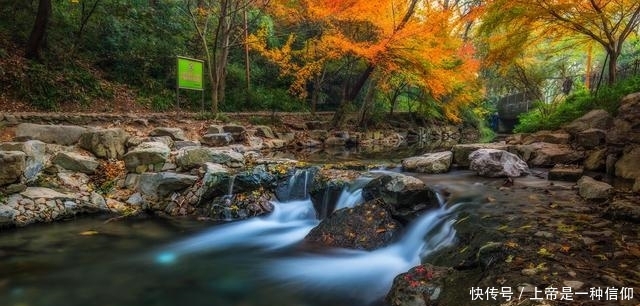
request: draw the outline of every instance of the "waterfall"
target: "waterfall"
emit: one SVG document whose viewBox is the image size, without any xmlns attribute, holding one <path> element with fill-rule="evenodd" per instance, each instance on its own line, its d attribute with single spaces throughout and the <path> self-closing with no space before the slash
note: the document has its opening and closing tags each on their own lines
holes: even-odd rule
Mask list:
<svg viewBox="0 0 640 306">
<path fill-rule="evenodd" d="M 410 224 L 401 239 L 386 247 L 372 251 L 332 249 L 322 253 L 299 253 L 286 257 L 276 255 L 263 264 L 260 270 L 263 276 L 296 289 L 323 292 L 336 292 L 368 303 L 380 299 L 389 289 L 395 276 L 420 263 L 423 258 L 434 252 L 455 242 L 455 230 L 453 226 L 460 208 L 467 203 L 445 205 L 441 196 L 437 195 L 441 207 L 424 213 Z M 272 251 L 294 245 L 303 240 L 310 230 L 319 224 L 313 205 L 307 194 L 303 199 L 291 200 L 284 202 L 273 202 L 274 210 L 270 215 L 219 226 L 167 247 L 154 254 L 156 263 L 171 264 L 176 262 L 182 257 L 190 254 L 232 248 L 259 248 L 264 251 Z M 353 206 L 362 203 L 362 188 L 371 178 L 363 178 L 349 188 L 344 188 L 336 205 L 336 209 Z M 304 171 L 296 171 L 286 186 L 290 193 L 293 186 L 308 188 L 308 174 Z"/>
<path fill-rule="evenodd" d="M 461 205 L 457 205 L 447 208 L 442 204 L 438 209 L 428 212 L 421 216 L 410 225 L 404 237 L 399 241 L 387 247 L 372 251 L 336 249 L 327 254 L 305 254 L 291 258 L 277 259 L 267 265 L 265 273 L 270 277 L 277 279 L 286 284 L 295 284 L 296 288 L 300 288 L 308 290 L 328 290 L 332 292 L 338 292 L 369 303 L 378 299 L 388 292 L 395 276 L 408 270 L 412 267 L 420 263 L 422 258 L 444 247 L 451 245 L 455 240 L 455 231 L 453 227 L 455 216 Z"/>
</svg>

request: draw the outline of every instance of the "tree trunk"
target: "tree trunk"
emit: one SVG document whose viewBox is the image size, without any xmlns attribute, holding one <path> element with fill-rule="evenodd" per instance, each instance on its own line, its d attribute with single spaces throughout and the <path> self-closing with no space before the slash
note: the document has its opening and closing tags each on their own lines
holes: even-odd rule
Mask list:
<svg viewBox="0 0 640 306">
<path fill-rule="evenodd" d="M 608 74 L 608 85 L 614 85 L 617 80 L 617 60 L 619 56 L 619 52 L 614 51 L 610 51 L 609 53 Z"/>
<path fill-rule="evenodd" d="M 46 40 L 46 32 L 49 21 L 51 14 L 52 7 L 51 0 L 40 0 L 39 2 L 38 9 L 35 21 L 26 46 L 25 53 L 25 57 L 31 59 L 41 59 L 41 52 L 43 47 Z"/>
<path fill-rule="evenodd" d="M 346 94 L 344 98 L 341 102 L 339 107 L 334 114 L 331 124 L 333 128 L 339 128 L 343 123 L 346 114 L 345 113 L 347 109 L 349 104 L 353 102 L 357 97 L 366 82 L 369 78 L 373 72 L 375 68 L 375 64 L 369 64 L 366 69 L 360 76 L 357 81 L 351 89 L 348 94 Z"/>
</svg>

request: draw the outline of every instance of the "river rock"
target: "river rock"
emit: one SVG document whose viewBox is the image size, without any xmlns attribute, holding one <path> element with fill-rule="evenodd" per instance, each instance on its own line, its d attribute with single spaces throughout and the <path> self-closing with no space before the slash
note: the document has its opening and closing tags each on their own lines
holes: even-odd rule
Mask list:
<svg viewBox="0 0 640 306">
<path fill-rule="evenodd" d="M 45 149 L 45 145 L 43 142 L 36 140 L 31 140 L 24 142 L 12 142 L 0 143 L 0 151 L 20 151 L 26 154 L 24 173 L 23 172 L 24 183 L 29 183 L 35 180 L 43 169 L 46 162 Z"/>
<path fill-rule="evenodd" d="M 591 111 L 579 118 L 564 126 L 563 129 L 567 131 L 572 135 L 576 135 L 581 132 L 593 128 L 598 129 L 605 130 L 609 129 L 613 124 L 613 118 L 607 111 L 600 109 Z"/>
<path fill-rule="evenodd" d="M 605 216 L 615 220 L 628 221 L 638 223 L 640 223 L 640 205 L 637 198 L 634 199 L 630 198 L 617 198 L 613 200 L 605 210 Z"/>
<path fill-rule="evenodd" d="M 495 143 L 477 143 L 475 144 L 460 144 L 454 145 L 452 149 L 453 157 L 453 162 L 460 167 L 468 168 L 470 164 L 469 155 L 473 152 L 480 149 L 487 149 L 506 150 L 510 149 L 508 145 Z"/>
<path fill-rule="evenodd" d="M 631 148 L 626 152 L 623 155 L 615 164 L 615 174 L 616 176 L 628 179 L 633 179 L 640 178 L 640 146 Z"/>
<path fill-rule="evenodd" d="M 585 199 L 590 200 L 599 200 L 608 199 L 612 194 L 613 190 L 612 186 L 604 182 L 598 181 L 588 176 L 583 176 L 578 182 L 579 195 Z"/>
<path fill-rule="evenodd" d="M 601 129 L 590 128 L 590 129 L 585 130 L 576 134 L 575 140 L 575 144 L 584 148 L 594 148 L 599 146 L 605 144 L 606 140 L 606 132 Z"/>
<path fill-rule="evenodd" d="M 412 157 L 402 160 L 402 166 L 404 171 L 414 172 L 435 174 L 440 173 L 445 173 L 449 171 L 451 165 L 453 154 L 451 151 L 445 151 L 443 152 L 431 153 L 427 153 L 423 155 L 419 156 Z"/>
<path fill-rule="evenodd" d="M 224 133 L 224 130 L 222 125 L 212 125 L 207 128 L 207 134 L 215 134 Z"/>
<path fill-rule="evenodd" d="M 179 150 L 176 156 L 176 162 L 177 166 L 185 170 L 187 170 L 202 166 L 207 162 L 221 164 L 225 165 L 229 167 L 236 168 L 244 166 L 244 156 L 240 153 L 230 150 L 219 150 L 214 148 L 198 147 L 188 147 Z"/>
<path fill-rule="evenodd" d="M 14 221 L 13 220 L 14 218 L 19 212 L 12 208 L 6 205 L 0 205 L 0 228 L 8 226 L 13 225 Z"/>
<path fill-rule="evenodd" d="M 586 158 L 583 164 L 586 171 L 601 171 L 605 170 L 605 164 L 607 151 L 606 147 L 601 149 L 595 150 L 588 153 Z"/>
<path fill-rule="evenodd" d="M 170 149 L 166 144 L 158 142 L 147 142 L 141 144 L 128 152 L 123 157 L 126 167 L 129 172 L 139 173 L 143 173 L 152 168 L 161 169 L 169 157 Z"/>
<path fill-rule="evenodd" d="M 32 199 L 37 199 L 42 198 L 47 200 L 54 199 L 71 199 L 75 198 L 71 195 L 59 192 L 52 189 L 41 187 L 29 187 L 24 191 L 20 193 L 24 197 Z"/>
<path fill-rule="evenodd" d="M 57 175 L 60 180 L 65 186 L 80 190 L 87 191 L 89 190 L 89 185 L 90 179 L 88 175 L 84 173 L 80 172 L 71 172 L 66 171 L 62 172 L 58 172 Z"/>
<path fill-rule="evenodd" d="M 228 124 L 223 126 L 223 131 L 226 133 L 230 133 L 235 141 L 239 141 L 240 142 L 244 140 L 247 133 L 245 127 L 241 125 L 233 124 Z"/>
<path fill-rule="evenodd" d="M 539 131 L 529 135 L 524 138 L 523 144 L 529 144 L 537 142 L 543 142 L 557 144 L 568 144 L 570 140 L 571 136 L 567 133 L 560 132 L 544 131 Z"/>
<path fill-rule="evenodd" d="M 194 184 L 198 178 L 197 176 L 181 174 L 170 172 L 160 172 L 158 173 L 145 173 L 140 176 L 140 180 L 138 186 L 141 193 L 146 196 L 152 199 L 156 199 L 163 198 L 171 193 L 183 190 Z"/>
<path fill-rule="evenodd" d="M 488 177 L 517 177 L 525 175 L 529 173 L 529 169 L 526 163 L 516 155 L 503 150 L 489 149 L 480 149 L 473 152 L 469 155 L 470 165 L 470 169 L 476 172 L 478 175 Z"/>
<path fill-rule="evenodd" d="M 385 209 L 386 204 L 379 198 L 351 208 L 342 209 L 335 212 L 320 222 L 320 224 L 311 230 L 304 240 L 309 243 L 331 247 L 368 250 L 374 250 L 388 245 L 393 242 L 402 226 L 397 221 L 393 219 L 390 212 Z"/>
<path fill-rule="evenodd" d="M 550 171 L 549 169 L 548 178 L 550 180 L 576 182 L 583 176 L 584 172 L 583 168 L 581 166 L 563 165 L 558 164 L 554 166 Z"/>
<path fill-rule="evenodd" d="M 267 214 L 273 211 L 273 204 L 271 203 L 275 198 L 273 193 L 269 191 L 264 191 L 260 192 L 250 192 L 237 194 L 235 195 L 219 197 L 213 200 L 209 208 L 209 215 L 212 219 L 229 221 L 245 219 L 251 217 L 259 216 Z"/>
<path fill-rule="evenodd" d="M 80 147 L 89 151 L 95 155 L 96 157 L 108 159 L 120 159 L 125 153 L 127 140 L 129 136 L 123 129 L 117 128 L 113 128 L 109 129 L 95 129 L 87 131 L 80 136 L 79 143 Z"/>
<path fill-rule="evenodd" d="M 610 144 L 623 146 L 634 143 L 640 143 L 640 92 L 625 96 L 622 100 L 613 124 L 613 128 L 607 129 L 607 143 Z"/>
<path fill-rule="evenodd" d="M 167 136 L 171 137 L 172 140 L 177 141 L 186 141 L 188 140 L 183 130 L 179 128 L 163 127 L 159 127 L 150 131 L 149 136 L 153 136 L 158 137 L 163 136 Z"/>
<path fill-rule="evenodd" d="M 272 173 L 268 172 L 265 165 L 259 165 L 253 168 L 253 169 L 241 172 L 235 175 L 233 185 L 234 187 L 231 194 L 238 192 L 240 193 L 253 191 L 261 189 L 274 189 L 276 186 L 276 178 Z"/>
<path fill-rule="evenodd" d="M 0 165 L 2 165 L 0 168 L 0 186 L 11 184 L 19 181 L 24 173 L 26 166 L 26 153 L 19 151 L 0 151 Z"/>
<path fill-rule="evenodd" d="M 261 125 L 259 125 L 254 127 L 256 130 L 256 136 L 262 137 L 265 138 L 274 138 L 276 137 L 271 128 L 267 126 Z"/>
<path fill-rule="evenodd" d="M 57 165 L 67 170 L 80 172 L 88 174 L 94 174 L 99 165 L 99 163 L 94 157 L 90 156 L 82 155 L 78 153 L 72 152 L 58 152 L 52 160 L 52 163 Z"/>
<path fill-rule="evenodd" d="M 43 125 L 28 123 L 22 123 L 17 126 L 15 131 L 16 135 L 15 137 L 17 141 L 39 140 L 45 143 L 52 143 L 69 146 L 77 143 L 83 133 L 87 131 L 86 128 L 77 126 L 55 125 Z"/>
<path fill-rule="evenodd" d="M 452 269 L 444 267 L 440 267 L 429 264 L 423 264 L 410 269 L 408 272 L 400 274 L 395 277 L 391 288 L 385 299 L 386 303 L 391 306 L 430 306 L 441 305 L 438 301 L 442 292 L 445 287 L 446 277 L 451 274 Z M 456 290 L 454 287 L 449 290 Z"/>
<path fill-rule="evenodd" d="M 201 144 L 199 142 L 193 141 L 175 141 L 174 144 L 174 148 L 177 150 L 188 147 L 199 147 Z"/>
<path fill-rule="evenodd" d="M 551 167 L 557 164 L 578 164 L 584 157 L 584 151 L 577 151 L 566 145 L 545 143 L 543 142 L 537 142 L 529 145 L 532 150 L 532 157 L 529 161 L 529 164 L 534 167 Z"/>
<path fill-rule="evenodd" d="M 201 143 L 204 145 L 212 147 L 226 146 L 233 142 L 233 138 L 230 133 L 217 133 L 215 134 L 207 134 L 203 136 L 202 135 Z"/>
<path fill-rule="evenodd" d="M 426 209 L 436 208 L 440 205 L 435 191 L 427 187 L 424 182 L 417 178 L 397 173 L 383 175 L 372 180 L 363 187 L 363 197 L 367 202 L 380 197 L 386 204 L 390 206 L 390 210 L 394 217 L 403 222 L 408 222 L 415 218 L 416 214 Z"/>
</svg>

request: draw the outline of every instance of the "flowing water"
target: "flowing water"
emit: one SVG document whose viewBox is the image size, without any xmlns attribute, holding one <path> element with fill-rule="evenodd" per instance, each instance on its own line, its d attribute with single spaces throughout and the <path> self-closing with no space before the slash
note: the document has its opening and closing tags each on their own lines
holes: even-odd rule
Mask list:
<svg viewBox="0 0 640 306">
<path fill-rule="evenodd" d="M 13 306 L 50 305 L 116 305 L 120 306 L 167 305 L 307 305 L 312 306 L 335 305 L 368 305 L 379 302 L 389 289 L 395 276 L 418 264 L 431 253 L 456 241 L 453 227 L 458 211 L 468 203 L 442 203 L 438 209 L 425 213 L 413 222 L 398 241 L 385 248 L 372 251 L 334 249 L 310 252 L 296 247 L 309 231 L 320 222 L 308 196 L 283 202 L 274 202 L 274 211 L 267 216 L 219 225 L 204 224 L 197 222 L 151 218 L 105 223 L 100 219 L 85 218 L 51 225 L 37 225 L 22 229 L 2 232 L 0 243 L 0 304 Z M 362 204 L 362 181 L 356 181 L 353 186 L 344 189 L 335 209 Z M 290 182 L 290 186 L 304 185 L 305 190 L 310 177 L 306 172 L 295 176 L 299 182 Z"/>
</svg>

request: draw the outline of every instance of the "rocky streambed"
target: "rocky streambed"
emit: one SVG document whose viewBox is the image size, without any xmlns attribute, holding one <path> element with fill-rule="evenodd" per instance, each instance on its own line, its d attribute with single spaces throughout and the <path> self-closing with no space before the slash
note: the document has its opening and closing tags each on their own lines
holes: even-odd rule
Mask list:
<svg viewBox="0 0 640 306">
<path fill-rule="evenodd" d="M 2 132 L 14 141 L 0 143 L 0 231 L 1 258 L 0 296 L 14 305 L 78 305 L 103 300 L 105 305 L 172 305 L 186 301 L 192 305 L 207 304 L 288 305 L 457 305 L 475 303 L 482 305 L 527 305 L 533 303 L 591 305 L 637 305 L 640 280 L 640 252 L 638 182 L 638 149 L 640 94 L 625 96 L 618 116 L 596 110 L 567 125 L 563 130 L 512 136 L 503 142 L 488 144 L 459 144 L 407 158 L 397 155 L 383 163 L 376 161 L 308 163 L 313 158 L 287 158 L 269 153 L 279 148 L 335 147 L 376 145 L 392 152 L 410 136 L 410 132 L 361 133 L 309 130 L 282 132 L 268 127 L 218 123 L 205 128 L 51 125 L 15 122 Z M 461 130 L 454 138 L 450 132 L 436 133 L 446 140 L 460 140 Z M 574 301 L 566 301 L 571 292 Z"/>
</svg>

